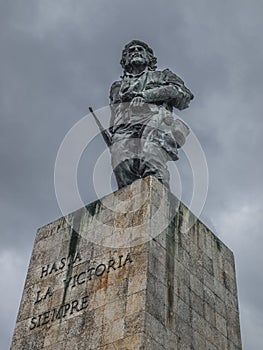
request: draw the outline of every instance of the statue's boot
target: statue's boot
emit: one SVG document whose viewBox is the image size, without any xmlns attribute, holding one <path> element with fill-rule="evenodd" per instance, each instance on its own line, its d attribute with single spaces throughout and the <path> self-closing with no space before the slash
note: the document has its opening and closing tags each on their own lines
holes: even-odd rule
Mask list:
<svg viewBox="0 0 263 350">
<path fill-rule="evenodd" d="M 137 159 L 127 159 L 119 164 L 113 169 L 119 189 L 130 184 L 141 177 L 138 170 L 139 170 L 139 162 L 141 162 Z"/>
</svg>

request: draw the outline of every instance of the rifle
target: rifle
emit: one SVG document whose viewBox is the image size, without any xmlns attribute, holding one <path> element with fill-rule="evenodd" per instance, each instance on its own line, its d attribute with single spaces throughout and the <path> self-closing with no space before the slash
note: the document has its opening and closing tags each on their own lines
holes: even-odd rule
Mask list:
<svg viewBox="0 0 263 350">
<path fill-rule="evenodd" d="M 105 129 L 104 128 L 97 117 L 92 108 L 93 107 L 89 107 L 89 110 L 94 118 L 98 126 L 102 136 L 104 140 L 108 147 L 111 147 L 113 142 L 112 143 L 112 139 L 108 131 Z"/>
</svg>

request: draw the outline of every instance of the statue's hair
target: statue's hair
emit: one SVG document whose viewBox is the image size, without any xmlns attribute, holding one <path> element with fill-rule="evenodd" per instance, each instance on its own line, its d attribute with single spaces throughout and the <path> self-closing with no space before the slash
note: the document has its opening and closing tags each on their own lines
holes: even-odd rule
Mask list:
<svg viewBox="0 0 263 350">
<path fill-rule="evenodd" d="M 134 45 L 138 45 L 144 47 L 146 50 L 147 54 L 148 64 L 147 64 L 150 70 L 156 70 L 157 66 L 157 59 L 154 55 L 154 53 L 152 49 L 145 43 L 139 40 L 132 40 L 132 41 L 125 45 L 125 46 L 122 52 L 122 57 L 120 63 L 124 70 L 127 70 L 127 65 L 125 64 L 126 60 L 125 59 L 128 52 L 129 47 Z"/>
</svg>

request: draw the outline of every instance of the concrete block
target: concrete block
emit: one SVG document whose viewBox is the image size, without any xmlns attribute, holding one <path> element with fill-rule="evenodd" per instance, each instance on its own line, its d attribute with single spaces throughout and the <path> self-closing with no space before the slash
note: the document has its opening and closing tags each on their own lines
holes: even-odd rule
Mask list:
<svg viewBox="0 0 263 350">
<path fill-rule="evenodd" d="M 134 349 L 165 350 L 241 350 L 241 342 L 235 269 L 233 253 L 200 221 L 155 178 L 148 177 L 105 197 L 43 227 L 38 230 L 27 275 L 13 339 L 11 350 L 88 350 Z"/>
</svg>

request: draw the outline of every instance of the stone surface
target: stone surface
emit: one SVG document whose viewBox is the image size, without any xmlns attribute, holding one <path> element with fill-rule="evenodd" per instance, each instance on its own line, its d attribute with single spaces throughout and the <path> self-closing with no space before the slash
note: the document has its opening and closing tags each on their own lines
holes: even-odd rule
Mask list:
<svg viewBox="0 0 263 350">
<path fill-rule="evenodd" d="M 91 204 L 38 230 L 29 267 L 11 348 L 13 350 L 68 350 L 105 349 L 196 350 L 214 349 L 218 350 L 241 349 L 241 343 L 234 259 L 233 254 L 212 232 L 193 216 L 185 206 L 168 193 L 164 186 L 153 177 L 148 177 Z"/>
</svg>

